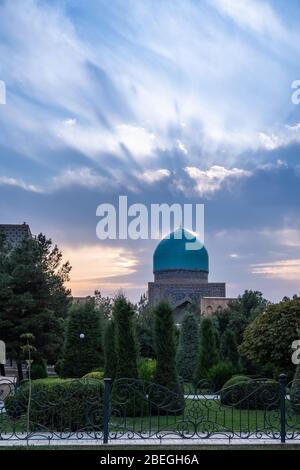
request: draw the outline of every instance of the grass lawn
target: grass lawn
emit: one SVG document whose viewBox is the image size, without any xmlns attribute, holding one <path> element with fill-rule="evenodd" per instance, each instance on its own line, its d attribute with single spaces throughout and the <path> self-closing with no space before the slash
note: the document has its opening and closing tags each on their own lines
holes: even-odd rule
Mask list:
<svg viewBox="0 0 300 470">
<path fill-rule="evenodd" d="M 134 417 L 116 416 L 112 414 L 109 428 L 112 435 L 116 432 L 117 437 L 125 437 L 131 433 L 135 433 L 142 434 L 145 438 L 158 435 L 171 435 L 175 433 L 183 436 L 195 433 L 202 435 L 222 434 L 222 432 L 228 434 L 233 433 L 237 436 L 245 437 L 253 433 L 271 434 L 274 432 L 278 433 L 280 429 L 279 411 L 249 410 L 240 410 L 232 407 L 222 406 L 218 400 L 194 400 L 186 399 L 185 406 L 184 415 L 138 416 Z M 16 432 L 21 433 L 26 432 L 26 419 L 24 415 L 17 421 L 11 420 L 5 412 L 0 415 L 0 434 Z M 286 404 L 289 427 L 288 431 L 294 430 L 300 432 L 300 416 L 291 415 L 289 408 L 290 404 L 287 400 Z"/>
</svg>

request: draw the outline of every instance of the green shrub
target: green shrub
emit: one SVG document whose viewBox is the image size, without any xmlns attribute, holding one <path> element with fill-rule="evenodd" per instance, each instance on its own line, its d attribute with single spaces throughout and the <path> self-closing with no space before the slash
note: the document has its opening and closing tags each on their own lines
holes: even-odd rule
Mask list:
<svg viewBox="0 0 300 470">
<path fill-rule="evenodd" d="M 223 386 L 232 376 L 234 372 L 233 368 L 232 363 L 228 362 L 219 362 L 219 363 L 210 368 L 208 372 L 208 378 L 212 385 L 214 391 L 219 391 Z"/>
<path fill-rule="evenodd" d="M 152 359 L 141 359 L 138 364 L 138 370 L 139 378 L 144 381 L 153 382 L 155 376 L 156 368 L 156 360 Z"/>
<path fill-rule="evenodd" d="M 48 375 L 46 361 L 43 359 L 37 362 L 33 362 L 31 366 L 31 379 L 33 380 L 38 379 L 42 379 L 48 377 Z"/>
<path fill-rule="evenodd" d="M 233 406 L 234 408 L 241 409 L 271 410 L 278 409 L 279 405 L 279 386 L 277 382 L 272 380 L 261 380 L 263 379 L 253 380 L 243 376 L 237 376 L 226 383 L 223 387 L 220 394 L 220 400 L 223 405 Z"/>
<path fill-rule="evenodd" d="M 232 386 L 238 384 L 245 382 L 248 382 L 252 379 L 247 376 L 243 375 L 234 375 L 232 378 L 225 382 L 222 388 L 224 389 Z"/>
<path fill-rule="evenodd" d="M 102 371 L 93 371 L 89 373 L 84 375 L 82 378 L 85 379 L 92 379 L 103 380 L 104 376 L 104 372 Z"/>
<path fill-rule="evenodd" d="M 300 364 L 298 364 L 296 369 L 290 392 L 290 398 L 293 411 L 297 414 L 300 414 Z"/>
<path fill-rule="evenodd" d="M 32 382 L 32 396 L 30 410 L 30 431 L 42 431 L 75 432 L 80 430 L 85 431 L 102 430 L 103 384 L 98 380 L 91 379 L 79 380 L 60 379 L 56 378 L 48 379 L 36 380 Z M 18 420 L 26 414 L 28 402 L 29 388 L 28 382 L 19 387 L 14 395 L 6 399 L 5 406 L 8 417 L 14 420 Z"/>
<path fill-rule="evenodd" d="M 63 361 L 62 359 L 58 359 L 54 366 L 54 369 L 57 375 L 60 376 L 61 376 L 62 372 Z"/>
</svg>

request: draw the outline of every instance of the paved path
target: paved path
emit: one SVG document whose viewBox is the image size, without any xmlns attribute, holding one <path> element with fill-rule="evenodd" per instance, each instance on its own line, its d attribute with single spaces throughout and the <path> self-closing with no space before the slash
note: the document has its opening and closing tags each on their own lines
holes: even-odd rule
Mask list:
<svg viewBox="0 0 300 470">
<path fill-rule="evenodd" d="M 143 447 L 154 446 L 160 446 L 163 448 L 166 446 L 182 446 L 186 447 L 193 446 L 243 446 L 271 446 L 282 446 L 280 440 L 266 439 L 243 439 L 235 438 L 230 440 L 228 439 L 216 439 L 212 438 L 210 439 L 138 439 L 117 439 L 109 440 L 108 445 L 113 446 L 139 446 Z M 42 440 L 31 439 L 27 440 L 0 440 L 0 448 L 3 446 L 48 446 L 96 446 L 105 448 L 105 444 L 103 444 L 102 440 L 84 439 L 80 439 Z M 300 450 L 300 441 L 290 440 L 292 441 L 287 441 L 285 445 L 293 445 L 298 444 Z"/>
</svg>

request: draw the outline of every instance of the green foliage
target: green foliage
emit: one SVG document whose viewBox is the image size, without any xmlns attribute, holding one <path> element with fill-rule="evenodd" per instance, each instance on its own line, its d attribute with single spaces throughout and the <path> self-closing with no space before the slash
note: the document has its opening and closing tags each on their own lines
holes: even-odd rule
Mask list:
<svg viewBox="0 0 300 470">
<path fill-rule="evenodd" d="M 244 377 L 238 381 L 235 377 L 235 382 L 228 386 L 228 382 L 224 386 L 220 394 L 220 401 L 222 405 L 232 406 L 238 409 L 273 410 L 277 410 L 279 406 L 279 386 L 277 382 L 272 380 L 254 380 L 247 378 L 247 381 Z"/>
<path fill-rule="evenodd" d="M 60 376 L 61 376 L 62 372 L 63 360 L 61 357 L 60 360 L 59 358 L 55 364 L 54 369 L 57 375 Z"/>
<path fill-rule="evenodd" d="M 210 317 L 206 317 L 202 319 L 200 326 L 200 341 L 199 352 L 197 362 L 196 370 L 194 379 L 196 383 L 208 377 L 208 372 L 218 361 L 218 353 L 216 345 L 216 330 L 214 326 L 213 322 Z"/>
<path fill-rule="evenodd" d="M 237 299 L 230 302 L 228 308 L 213 315 L 216 320 L 220 336 L 224 334 L 226 330 L 230 331 L 234 334 L 237 344 L 240 345 L 243 339 L 243 334 L 245 329 L 258 315 L 264 311 L 268 303 L 263 297 L 261 292 L 249 290 L 246 290 L 243 295 L 239 296 Z"/>
<path fill-rule="evenodd" d="M 239 364 L 240 356 L 239 358 L 238 348 L 237 344 L 236 337 L 233 331 L 227 328 L 221 338 L 220 345 L 220 355 L 223 361 L 227 361 L 232 363 L 231 364 L 234 366 L 235 370 L 239 370 Z"/>
<path fill-rule="evenodd" d="M 35 346 L 44 358 L 51 364 L 55 363 L 56 359 L 62 348 L 63 342 L 64 324 L 70 299 L 70 291 L 65 288 L 64 284 L 69 278 L 70 267 L 69 263 L 62 264 L 62 254 L 56 246 L 52 246 L 51 240 L 41 234 L 35 239 L 25 239 L 13 249 L 0 242 L 0 323 L 1 339 L 6 342 L 8 357 L 20 363 L 22 356 L 20 338 L 22 334 L 30 332 L 36 338 Z"/>
<path fill-rule="evenodd" d="M 46 429 L 56 431 L 66 432 L 82 430 L 87 431 L 96 426 L 98 430 L 102 430 L 103 389 L 103 385 L 101 381 L 92 379 L 80 380 L 65 380 L 64 379 L 52 379 L 36 380 L 32 382 L 32 397 L 30 411 L 30 430 L 35 431 Z M 18 420 L 21 416 L 26 414 L 29 391 L 28 382 L 18 388 L 15 394 L 7 398 L 5 402 L 6 411 L 9 417 L 14 420 Z"/>
<path fill-rule="evenodd" d="M 300 363 L 299 363 L 296 368 L 295 374 L 293 380 L 291 387 L 290 396 L 290 398 L 292 406 L 294 412 L 299 415 L 300 413 Z"/>
<path fill-rule="evenodd" d="M 149 382 L 153 382 L 154 380 L 156 369 L 156 360 L 152 359 L 146 359 L 144 358 L 139 360 L 138 365 L 138 370 L 139 378 L 142 380 Z"/>
<path fill-rule="evenodd" d="M 112 316 L 113 301 L 112 298 L 108 297 L 104 297 L 99 290 L 96 290 L 94 295 L 95 303 L 96 308 L 100 311 L 102 317 L 107 320 L 111 318 Z"/>
<path fill-rule="evenodd" d="M 173 313 L 168 303 L 162 302 L 157 305 L 154 311 L 155 319 L 154 332 L 156 355 L 157 364 L 154 379 L 155 383 L 165 387 L 170 391 L 170 398 L 168 404 L 161 391 L 157 388 L 157 393 L 154 393 L 151 399 L 158 407 L 160 413 L 181 413 L 184 406 L 183 388 L 180 382 L 176 367 L 176 359 L 175 361 L 176 349 L 174 335 L 174 322 Z M 160 403 L 164 403 L 164 409 L 159 408 Z M 157 413 L 157 409 L 152 410 Z"/>
<path fill-rule="evenodd" d="M 43 359 L 41 358 L 37 360 L 34 360 L 31 366 L 31 378 L 32 380 L 39 379 L 47 378 L 48 377 L 46 361 Z"/>
<path fill-rule="evenodd" d="M 104 342 L 105 364 L 105 377 L 109 378 L 114 379 L 116 375 L 117 358 L 116 349 L 115 327 L 115 323 L 113 319 L 112 319 L 107 322 L 105 333 Z"/>
<path fill-rule="evenodd" d="M 211 367 L 208 372 L 208 378 L 211 383 L 213 386 L 213 390 L 215 391 L 219 391 L 223 386 L 232 376 L 234 372 L 234 368 L 230 362 L 219 362 L 219 363 Z"/>
<path fill-rule="evenodd" d="M 85 379 L 92 379 L 103 380 L 104 376 L 104 372 L 102 371 L 92 371 L 94 372 L 89 372 L 89 373 L 84 375 L 82 378 Z"/>
<path fill-rule="evenodd" d="M 276 368 L 286 372 L 290 378 L 293 373 L 293 365 L 291 361 L 292 351 L 292 341 L 298 339 L 298 331 L 300 327 L 300 298 L 296 298 L 291 300 L 283 301 L 277 304 L 269 305 L 266 310 L 257 317 L 246 329 L 244 335 L 244 340 L 240 348 L 240 352 L 249 360 L 257 363 L 264 367 L 269 364 Z"/>
<path fill-rule="evenodd" d="M 199 333 L 198 322 L 196 317 L 194 313 L 188 312 L 184 316 L 181 326 L 180 333 L 179 345 L 176 358 L 177 364 L 177 369 L 179 374 L 184 381 L 191 382 L 193 379 L 195 372 L 199 350 Z"/>
<path fill-rule="evenodd" d="M 84 304 L 75 304 L 71 307 L 67 327 L 66 337 L 63 354 L 62 370 L 61 373 L 63 377 L 80 377 L 103 364 L 103 355 L 102 336 L 101 321 L 99 311 L 95 308 L 95 304 L 93 298 Z M 85 335 L 84 339 L 80 339 L 81 332 Z"/>
<path fill-rule="evenodd" d="M 115 324 L 115 340 L 117 361 L 116 378 L 138 378 L 137 359 L 137 348 L 133 323 L 134 311 L 132 304 L 122 295 L 119 295 L 115 300 L 113 308 L 113 317 Z"/>
<path fill-rule="evenodd" d="M 252 379 L 247 376 L 243 375 L 236 375 L 232 377 L 232 378 L 225 382 L 222 388 L 224 388 L 224 389 L 232 386 L 238 384 L 246 382 L 248 382 Z"/>
<path fill-rule="evenodd" d="M 174 323 L 172 310 L 167 302 L 162 302 L 154 309 L 155 319 L 154 331 L 155 337 L 155 344 L 157 363 L 155 377 L 155 383 L 162 385 L 175 392 L 179 392 L 181 389 L 175 361 L 176 352 L 174 338 Z"/>
<path fill-rule="evenodd" d="M 137 305 L 136 331 L 139 348 L 140 356 L 147 358 L 155 358 L 154 339 L 153 333 L 154 327 L 154 318 L 153 311 L 149 306 L 147 298 L 144 293 Z"/>
</svg>

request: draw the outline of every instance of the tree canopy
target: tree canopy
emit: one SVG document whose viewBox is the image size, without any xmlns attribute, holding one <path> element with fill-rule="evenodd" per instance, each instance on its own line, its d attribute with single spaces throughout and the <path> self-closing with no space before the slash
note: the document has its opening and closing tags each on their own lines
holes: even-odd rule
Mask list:
<svg viewBox="0 0 300 470">
<path fill-rule="evenodd" d="M 25 333 L 32 333 L 35 338 L 35 345 L 40 354 L 51 363 L 55 362 L 62 348 L 63 341 L 64 323 L 70 301 L 70 292 L 65 286 L 65 282 L 69 280 L 70 264 L 62 261 L 62 254 L 58 247 L 53 245 L 51 240 L 41 234 L 34 238 L 26 238 L 15 247 L 10 247 L 2 236 L 0 240 L 0 322 L 1 338 L 6 342 L 7 350 L 7 356 L 19 362 L 21 361 L 20 336 Z"/>
<path fill-rule="evenodd" d="M 295 368 L 291 361 L 292 351 L 292 343 L 295 339 L 299 339 L 300 321 L 300 298 L 293 298 L 295 299 L 281 301 L 280 303 L 268 305 L 265 311 L 258 315 L 250 325 L 246 329 L 244 333 L 244 340 L 240 347 L 240 352 L 250 360 L 259 364 L 264 367 L 273 367 L 274 373 L 285 372 L 292 375 Z"/>
</svg>

